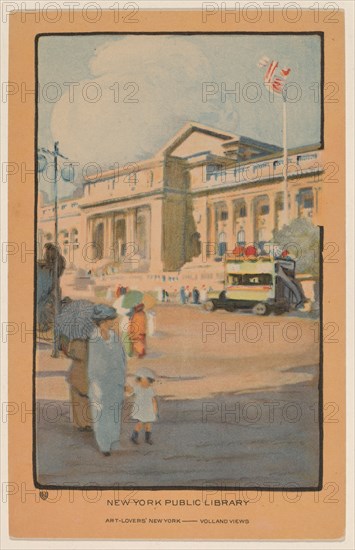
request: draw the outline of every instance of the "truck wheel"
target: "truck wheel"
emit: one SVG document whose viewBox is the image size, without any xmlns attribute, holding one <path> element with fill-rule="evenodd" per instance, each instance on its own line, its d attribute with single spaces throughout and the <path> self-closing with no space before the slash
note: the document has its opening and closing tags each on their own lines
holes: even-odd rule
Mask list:
<svg viewBox="0 0 355 550">
<path fill-rule="evenodd" d="M 212 300 L 208 300 L 204 305 L 204 309 L 208 311 L 213 311 L 217 308 L 216 307 Z"/>
<path fill-rule="evenodd" d="M 261 316 L 264 316 L 269 315 L 270 311 L 270 309 L 268 305 L 262 302 L 259 302 L 254 306 L 252 310 L 254 314 Z"/>
</svg>

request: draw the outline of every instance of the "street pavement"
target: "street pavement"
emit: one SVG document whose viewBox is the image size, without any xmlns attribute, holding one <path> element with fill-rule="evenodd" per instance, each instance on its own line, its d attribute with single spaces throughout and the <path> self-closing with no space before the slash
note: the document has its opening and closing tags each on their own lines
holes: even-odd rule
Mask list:
<svg viewBox="0 0 355 550">
<path fill-rule="evenodd" d="M 205 312 L 201 306 L 168 304 L 156 306 L 156 333 L 148 339 L 148 355 L 143 359 L 129 358 L 127 384 L 132 383 L 136 369 L 143 365 L 153 369 L 158 377 L 155 385 L 159 406 L 159 418 L 153 427 L 153 446 L 147 445 L 141 440 L 137 447 L 129 439 L 134 424 L 131 418 L 131 399 L 127 398 L 122 411 L 122 424 L 119 448 L 106 458 L 98 450 L 92 433 L 79 433 L 72 425 L 66 374 L 71 362 L 66 358 L 52 359 L 50 344 L 40 341 L 37 354 L 36 393 L 38 402 L 36 440 L 37 470 L 38 481 L 44 485 L 83 486 L 88 485 L 130 487 L 200 487 L 205 486 L 238 487 L 315 487 L 318 483 L 319 450 L 318 399 L 319 360 L 318 325 L 317 319 L 289 315 L 260 317 L 245 313 Z"/>
</svg>

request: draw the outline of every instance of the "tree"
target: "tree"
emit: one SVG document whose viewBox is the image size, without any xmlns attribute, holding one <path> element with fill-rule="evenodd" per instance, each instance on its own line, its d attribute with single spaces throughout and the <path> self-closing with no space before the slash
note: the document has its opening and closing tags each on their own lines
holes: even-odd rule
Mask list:
<svg viewBox="0 0 355 550">
<path fill-rule="evenodd" d="M 296 259 L 296 272 L 300 274 L 309 274 L 316 278 L 319 277 L 320 249 L 320 230 L 318 226 L 313 225 L 309 219 L 303 218 L 296 218 L 288 225 L 283 226 L 280 230 L 274 230 L 273 234 L 275 243 L 282 247 L 283 251 L 287 249 Z"/>
</svg>

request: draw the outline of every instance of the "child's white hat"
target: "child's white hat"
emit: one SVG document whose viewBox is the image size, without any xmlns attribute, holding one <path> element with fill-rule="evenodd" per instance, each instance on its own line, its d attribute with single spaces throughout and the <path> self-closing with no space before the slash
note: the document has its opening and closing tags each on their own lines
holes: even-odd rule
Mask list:
<svg viewBox="0 0 355 550">
<path fill-rule="evenodd" d="M 153 371 L 146 367 L 142 367 L 138 369 L 135 375 L 137 377 L 146 378 L 150 378 L 153 380 L 157 379 L 156 378 L 156 376 Z"/>
</svg>

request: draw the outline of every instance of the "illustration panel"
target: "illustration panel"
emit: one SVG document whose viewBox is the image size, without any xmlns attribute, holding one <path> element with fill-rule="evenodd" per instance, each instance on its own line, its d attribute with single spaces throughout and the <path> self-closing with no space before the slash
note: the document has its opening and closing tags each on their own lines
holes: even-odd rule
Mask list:
<svg viewBox="0 0 355 550">
<path fill-rule="evenodd" d="M 322 482 L 322 307 L 323 93 L 323 37 L 321 33 L 217 34 L 94 34 L 37 36 L 36 237 L 36 289 L 34 474 L 37 487 L 80 487 L 191 488 L 210 487 L 318 490 Z"/>
</svg>

